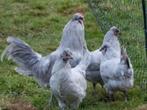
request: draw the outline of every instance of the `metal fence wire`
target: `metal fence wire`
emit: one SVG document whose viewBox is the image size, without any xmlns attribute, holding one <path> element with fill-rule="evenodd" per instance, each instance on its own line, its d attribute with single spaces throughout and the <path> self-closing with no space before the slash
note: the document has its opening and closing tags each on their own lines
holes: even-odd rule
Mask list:
<svg viewBox="0 0 147 110">
<path fill-rule="evenodd" d="M 87 0 L 87 2 L 93 13 L 96 18 L 97 24 L 101 29 L 101 30 L 104 34 L 110 27 L 114 25 L 118 27 L 121 31 L 122 35 L 121 34 L 120 39 L 121 45 L 123 45 L 127 50 L 127 52 L 130 58 L 133 65 L 135 77 L 135 81 L 136 85 L 140 85 L 143 89 L 147 90 L 147 67 L 145 51 L 145 45 L 144 30 L 143 15 L 142 8 L 142 4 L 141 0 Z M 146 6 L 147 4 L 147 0 L 146 1 Z"/>
</svg>

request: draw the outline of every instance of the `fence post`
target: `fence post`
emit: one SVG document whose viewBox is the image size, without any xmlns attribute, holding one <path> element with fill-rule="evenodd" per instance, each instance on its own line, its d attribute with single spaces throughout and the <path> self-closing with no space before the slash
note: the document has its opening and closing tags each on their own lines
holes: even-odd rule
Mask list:
<svg viewBox="0 0 147 110">
<path fill-rule="evenodd" d="M 147 58 L 147 14 L 146 3 L 147 1 L 143 0 L 142 0 L 142 4 L 143 12 L 144 20 L 144 24 L 145 38 L 145 46 L 146 56 Z"/>
</svg>

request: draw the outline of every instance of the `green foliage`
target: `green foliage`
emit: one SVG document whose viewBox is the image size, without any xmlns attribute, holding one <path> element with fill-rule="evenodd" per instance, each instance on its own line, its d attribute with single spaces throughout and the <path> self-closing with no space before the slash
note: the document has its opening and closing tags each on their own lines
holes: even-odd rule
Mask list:
<svg viewBox="0 0 147 110">
<path fill-rule="evenodd" d="M 132 62 L 135 69 L 135 82 L 138 82 L 138 80 L 142 80 L 147 72 L 143 70 L 145 68 L 144 59 L 145 61 L 143 29 L 142 14 L 141 10 L 140 1 L 136 0 L 121 0 L 123 1 L 115 0 L 109 0 L 107 1 L 99 0 L 97 7 L 94 9 L 100 9 L 106 11 L 104 15 L 98 20 L 103 24 L 108 24 L 108 25 L 99 25 L 99 28 L 96 24 L 96 20 L 92 13 L 91 9 L 88 6 L 87 2 L 80 0 L 0 0 L 0 54 L 6 46 L 6 40 L 7 36 L 11 35 L 16 36 L 22 39 L 32 46 L 32 48 L 38 52 L 46 55 L 57 48 L 58 45 L 61 38 L 62 32 L 64 26 L 75 12 L 83 12 L 85 16 L 85 28 L 87 44 L 90 50 L 94 50 L 98 48 L 101 44 L 103 37 L 104 33 L 100 32 L 100 27 L 105 26 L 105 32 L 109 27 L 109 21 L 113 25 L 119 26 L 122 31 L 122 37 L 120 38 L 122 43 L 127 49 Z M 5 60 L 4 62 L 0 62 L 0 106 L 7 106 L 7 103 L 10 103 L 14 100 L 20 99 L 31 103 L 39 110 L 41 110 L 47 106 L 48 100 L 50 96 L 50 91 L 44 88 L 40 88 L 34 80 L 35 79 L 23 76 L 16 73 L 14 69 L 16 65 L 10 61 Z M 129 99 L 128 103 L 125 103 L 123 94 L 119 93 L 115 95 L 117 101 L 109 103 L 103 100 L 106 94 L 103 89 L 99 86 L 97 88 L 97 95 L 92 97 L 92 92 L 93 90 L 91 84 L 88 84 L 87 95 L 83 102 L 80 106 L 80 110 L 124 110 L 132 110 L 140 104 L 144 104 L 147 100 L 147 94 L 145 94 L 145 90 L 141 91 L 140 87 L 137 85 L 129 91 Z M 54 110 L 58 109 L 57 103 L 55 101 L 51 107 Z M 117 8 L 113 6 L 118 5 Z"/>
</svg>

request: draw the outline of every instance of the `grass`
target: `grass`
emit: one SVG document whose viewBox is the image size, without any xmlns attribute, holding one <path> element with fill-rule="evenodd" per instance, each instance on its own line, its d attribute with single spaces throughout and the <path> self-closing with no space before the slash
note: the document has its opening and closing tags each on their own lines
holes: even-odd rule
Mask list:
<svg viewBox="0 0 147 110">
<path fill-rule="evenodd" d="M 97 3 L 97 0 L 91 0 L 95 4 L 95 8 L 99 17 L 99 28 L 96 24 L 96 19 L 93 15 L 91 10 L 88 6 L 87 2 L 80 0 L 15 0 L 0 0 L 0 53 L 3 51 L 7 44 L 6 41 L 7 36 L 13 35 L 18 37 L 30 44 L 33 49 L 42 54 L 45 55 L 56 49 L 59 44 L 61 38 L 62 30 L 64 26 L 75 12 L 83 12 L 85 16 L 85 28 L 87 44 L 90 50 L 94 50 L 100 46 L 103 39 L 103 34 L 100 30 L 101 26 L 104 32 L 109 28 L 111 24 L 119 27 L 122 32 L 122 36 L 120 37 L 121 43 L 127 47 L 128 53 L 131 58 L 135 71 L 135 80 L 136 84 L 134 88 L 129 91 L 129 97 L 130 99 L 128 103 L 123 102 L 123 96 L 121 93 L 117 93 L 115 102 L 107 103 L 102 100 L 104 98 L 105 94 L 104 90 L 98 86 L 97 89 L 97 93 L 96 97 L 92 96 L 92 87 L 90 83 L 88 84 L 87 95 L 83 102 L 80 106 L 79 110 L 130 110 L 139 109 L 145 106 L 144 104 L 147 102 L 147 91 L 145 75 L 147 74 L 145 63 L 144 41 L 143 24 L 143 20 L 140 1 L 136 0 L 131 2 L 128 0 L 123 0 L 120 3 L 119 0 L 110 0 L 106 1 L 100 0 Z M 18 74 L 14 71 L 16 65 L 11 61 L 4 60 L 6 61 L 0 63 L 0 107 L 5 108 L 6 106 L 11 107 L 12 104 L 16 102 L 24 102 L 24 104 L 30 104 L 39 110 L 43 110 L 47 103 L 50 95 L 50 90 L 44 88 L 40 88 L 34 80 L 33 78 L 25 77 Z M 58 108 L 56 101 L 52 108 L 53 110 L 57 110 Z M 138 86 L 142 83 L 142 89 Z"/>
</svg>

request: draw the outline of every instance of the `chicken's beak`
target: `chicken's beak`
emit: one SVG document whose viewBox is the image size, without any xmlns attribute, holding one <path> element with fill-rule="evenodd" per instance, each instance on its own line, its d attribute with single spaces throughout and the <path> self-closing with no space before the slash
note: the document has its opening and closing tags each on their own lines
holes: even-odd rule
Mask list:
<svg viewBox="0 0 147 110">
<path fill-rule="evenodd" d="M 72 19 L 73 21 L 77 21 L 81 24 L 83 24 L 84 18 L 85 17 L 81 14 L 77 15 L 79 14 L 75 15 Z"/>
<path fill-rule="evenodd" d="M 119 36 L 121 34 L 119 29 L 114 29 L 113 32 L 114 30 L 114 35 L 117 36 Z"/>
</svg>

